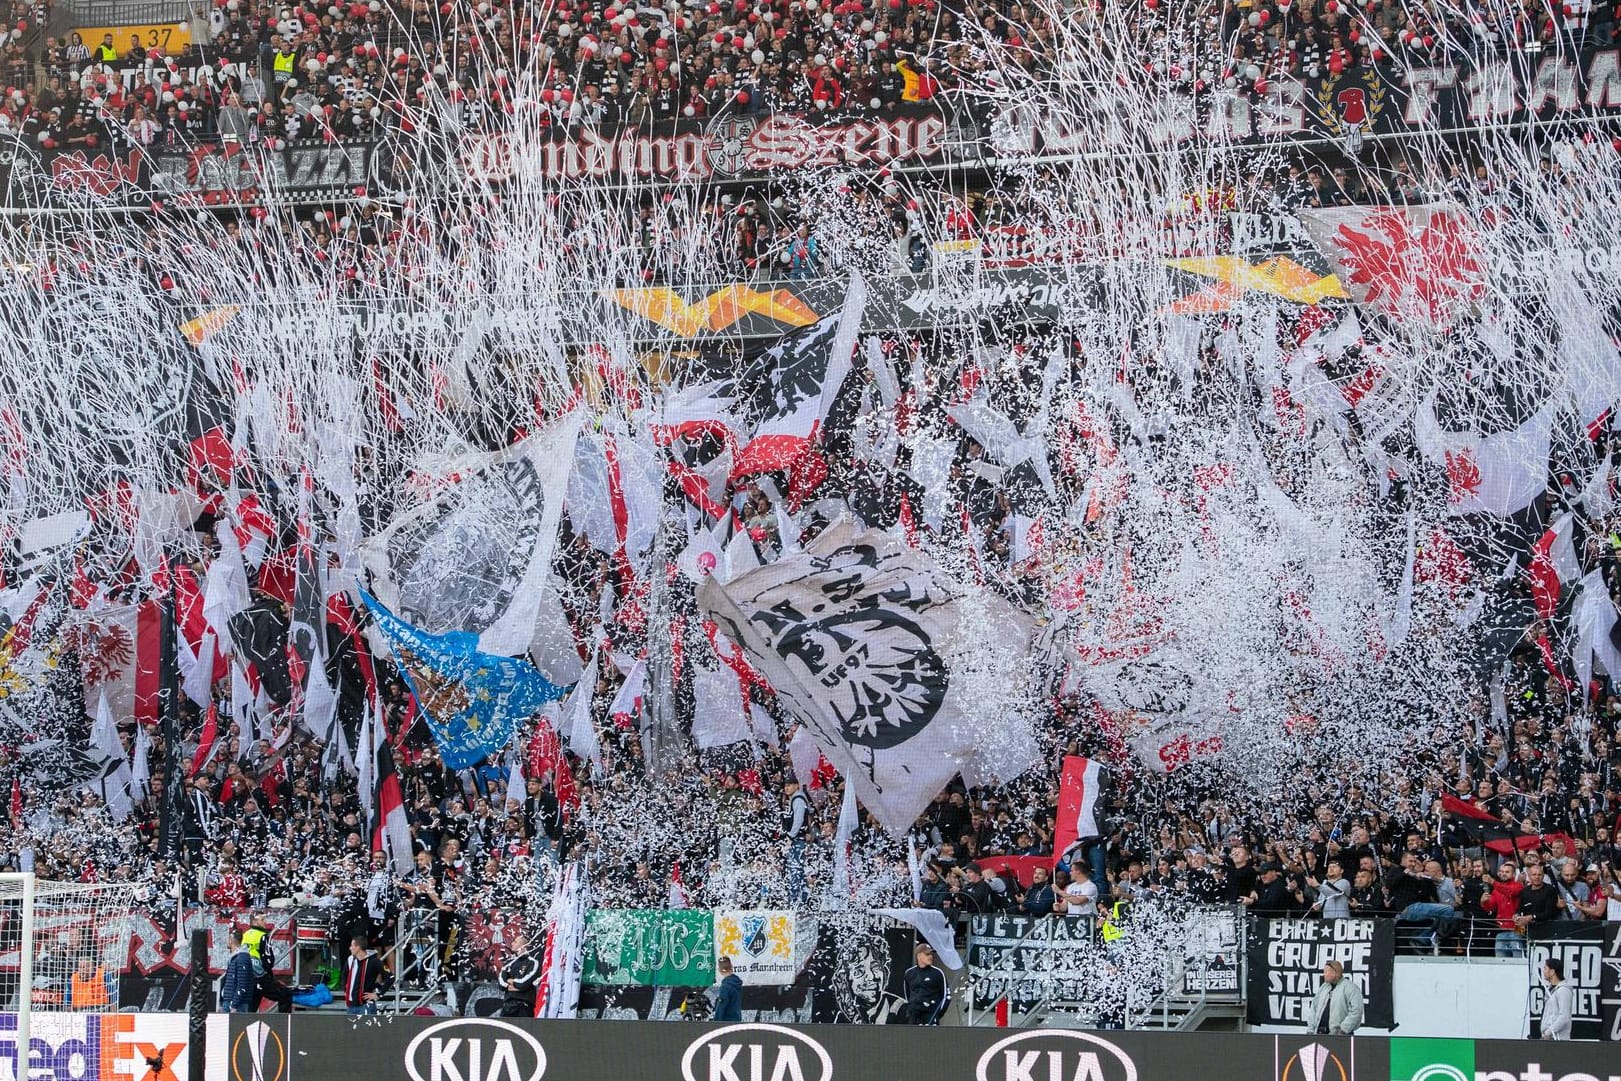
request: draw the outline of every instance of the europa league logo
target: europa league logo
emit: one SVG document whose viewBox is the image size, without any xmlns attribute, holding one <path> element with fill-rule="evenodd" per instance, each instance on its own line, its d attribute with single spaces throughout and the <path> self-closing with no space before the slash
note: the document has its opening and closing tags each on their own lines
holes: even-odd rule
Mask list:
<svg viewBox="0 0 1621 1081">
<path fill-rule="evenodd" d="M 231 1047 L 230 1063 L 233 1081 L 282 1081 L 286 1073 L 286 1049 L 281 1037 L 268 1023 L 255 1022 L 248 1025 L 234 1040 Z"/>
</svg>

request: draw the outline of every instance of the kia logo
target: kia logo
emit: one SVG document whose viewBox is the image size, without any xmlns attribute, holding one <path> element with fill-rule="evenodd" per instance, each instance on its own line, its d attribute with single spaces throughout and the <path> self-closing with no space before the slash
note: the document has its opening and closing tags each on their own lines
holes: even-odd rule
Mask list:
<svg viewBox="0 0 1621 1081">
<path fill-rule="evenodd" d="M 432 1025 L 421 1032 L 407 1045 L 404 1056 L 405 1069 L 412 1081 L 540 1081 L 545 1072 L 547 1061 L 545 1051 L 538 1039 L 511 1023 L 492 1019 L 453 1019 Z"/>
<path fill-rule="evenodd" d="M 976 1068 L 976 1081 L 1137 1081 L 1137 1070 L 1132 1059 L 1113 1043 L 1088 1033 L 1064 1030 L 1018 1033 L 994 1043 L 980 1056 Z"/>
<path fill-rule="evenodd" d="M 826 1050 L 807 1035 L 779 1025 L 743 1023 L 717 1029 L 693 1041 L 683 1055 L 681 1064 L 684 1081 L 833 1081 L 832 1061 Z"/>
</svg>

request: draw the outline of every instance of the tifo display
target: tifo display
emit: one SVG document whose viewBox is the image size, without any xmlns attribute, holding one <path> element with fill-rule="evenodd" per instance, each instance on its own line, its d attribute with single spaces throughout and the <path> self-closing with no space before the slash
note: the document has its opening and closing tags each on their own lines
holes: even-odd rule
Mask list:
<svg viewBox="0 0 1621 1081">
<path fill-rule="evenodd" d="M 1056 0 L 556 0 L 99 6 L 0 2 L 0 825 L 0 994 L 24 1081 L 105 1073 L 178 1081 L 171 1045 L 207 1040 L 207 1069 L 261 1081 L 385 1060 L 415 1081 L 582 1078 L 588 1056 L 689 1081 L 830 1081 L 923 1060 L 978 1081 L 1134 1081 L 1224 1061 L 1286 1081 L 1424 1081 L 1609 1074 L 1580 1050 L 1408 1042 L 1422 1035 L 1612 1041 L 1621 1035 L 1621 490 L 1621 55 L 1614 0 L 1500 10 L 1442 0 L 1113 0 L 1079 7 Z M 1216 1043 L 1138 1029 L 1266 1028 Z M 142 1024 L 188 1011 L 184 1038 Z M 682 1019 L 671 1033 L 606 1021 Z M 113 1047 L 128 1035 L 152 1077 Z"/>
</svg>

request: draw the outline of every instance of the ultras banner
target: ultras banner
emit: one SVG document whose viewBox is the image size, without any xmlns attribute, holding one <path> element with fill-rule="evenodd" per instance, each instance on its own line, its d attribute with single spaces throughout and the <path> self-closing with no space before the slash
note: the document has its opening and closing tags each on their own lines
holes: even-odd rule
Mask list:
<svg viewBox="0 0 1621 1081">
<path fill-rule="evenodd" d="M 1621 1041 L 1621 924 L 1560 921 L 1532 928 L 1528 936 L 1528 965 L 1530 1036 L 1540 1038 L 1540 1020 L 1548 990 L 1540 974 L 1544 962 L 1553 958 L 1561 962 L 1565 980 L 1574 989 L 1572 1039 Z"/>
<path fill-rule="evenodd" d="M 208 1057 L 224 1064 L 224 1077 L 211 1075 L 207 1081 L 353 1081 L 358 1063 L 371 1075 L 422 1081 L 545 1081 L 629 1077 L 663 1081 L 890 1081 L 923 1076 L 936 1081 L 1152 1081 L 1218 1075 L 1248 1081 L 1481 1081 L 1494 1078 L 1603 1079 L 1617 1074 L 1603 1044 L 1286 1036 L 1252 1034 L 999 1029 L 893 1026 L 532 1021 L 489 1018 L 399 1017 L 384 1024 L 358 1023 L 333 1015 L 231 1015 L 228 1055 Z"/>
<path fill-rule="evenodd" d="M 1130 109 L 1116 96 L 1096 95 L 1096 115 L 1079 124 L 1023 105 L 988 110 L 944 96 L 930 102 L 821 114 L 726 112 L 712 118 L 620 126 L 569 126 L 520 142 L 503 133 L 468 135 L 458 149 L 460 168 L 446 183 L 480 185 L 505 182 L 517 174 L 556 180 L 742 180 L 778 172 L 828 167 L 981 164 L 1019 154 L 1097 153 L 1134 147 L 1333 140 L 1430 132 L 1464 135 L 1472 129 L 1621 115 L 1621 51 L 1613 50 L 1551 51 L 1420 66 L 1358 67 L 1305 79 L 1270 78 L 1263 93 L 1221 90 L 1197 94 L 1168 93 L 1149 111 Z M 0 144 L 0 174 L 9 206 L 150 194 L 198 204 L 256 202 L 270 189 L 300 202 L 342 198 L 359 188 L 372 194 L 391 188 L 391 178 L 417 151 L 407 138 L 291 142 L 275 150 L 209 139 L 143 151 L 119 142 L 86 147 L 41 147 L 12 136 Z"/>
<path fill-rule="evenodd" d="M 1251 1025 L 1305 1025 L 1326 961 L 1337 960 L 1344 965 L 1345 978 L 1354 979 L 1363 991 L 1366 1028 L 1390 1029 L 1394 1024 L 1393 991 L 1395 928 L 1392 920 L 1354 918 L 1330 920 L 1288 919 L 1256 919 L 1249 926 L 1247 1018 Z"/>
<path fill-rule="evenodd" d="M 1094 955 L 1095 921 L 1090 917 L 990 915 L 977 915 L 970 918 L 967 946 L 972 1000 L 976 1009 L 989 1009 L 1004 998 L 1021 1011 L 1042 1001 L 1084 1001 L 1088 996 L 1088 959 Z"/>
</svg>

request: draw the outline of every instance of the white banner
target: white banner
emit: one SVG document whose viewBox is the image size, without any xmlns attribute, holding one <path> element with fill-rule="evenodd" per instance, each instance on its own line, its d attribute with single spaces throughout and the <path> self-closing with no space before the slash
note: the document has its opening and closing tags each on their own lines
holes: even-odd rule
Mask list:
<svg viewBox="0 0 1621 1081">
<path fill-rule="evenodd" d="M 744 984 L 786 986 L 793 983 L 797 973 L 795 958 L 795 912 L 787 910 L 717 910 L 714 915 L 714 938 L 717 963 L 720 957 L 730 957 L 735 972 Z"/>
</svg>

